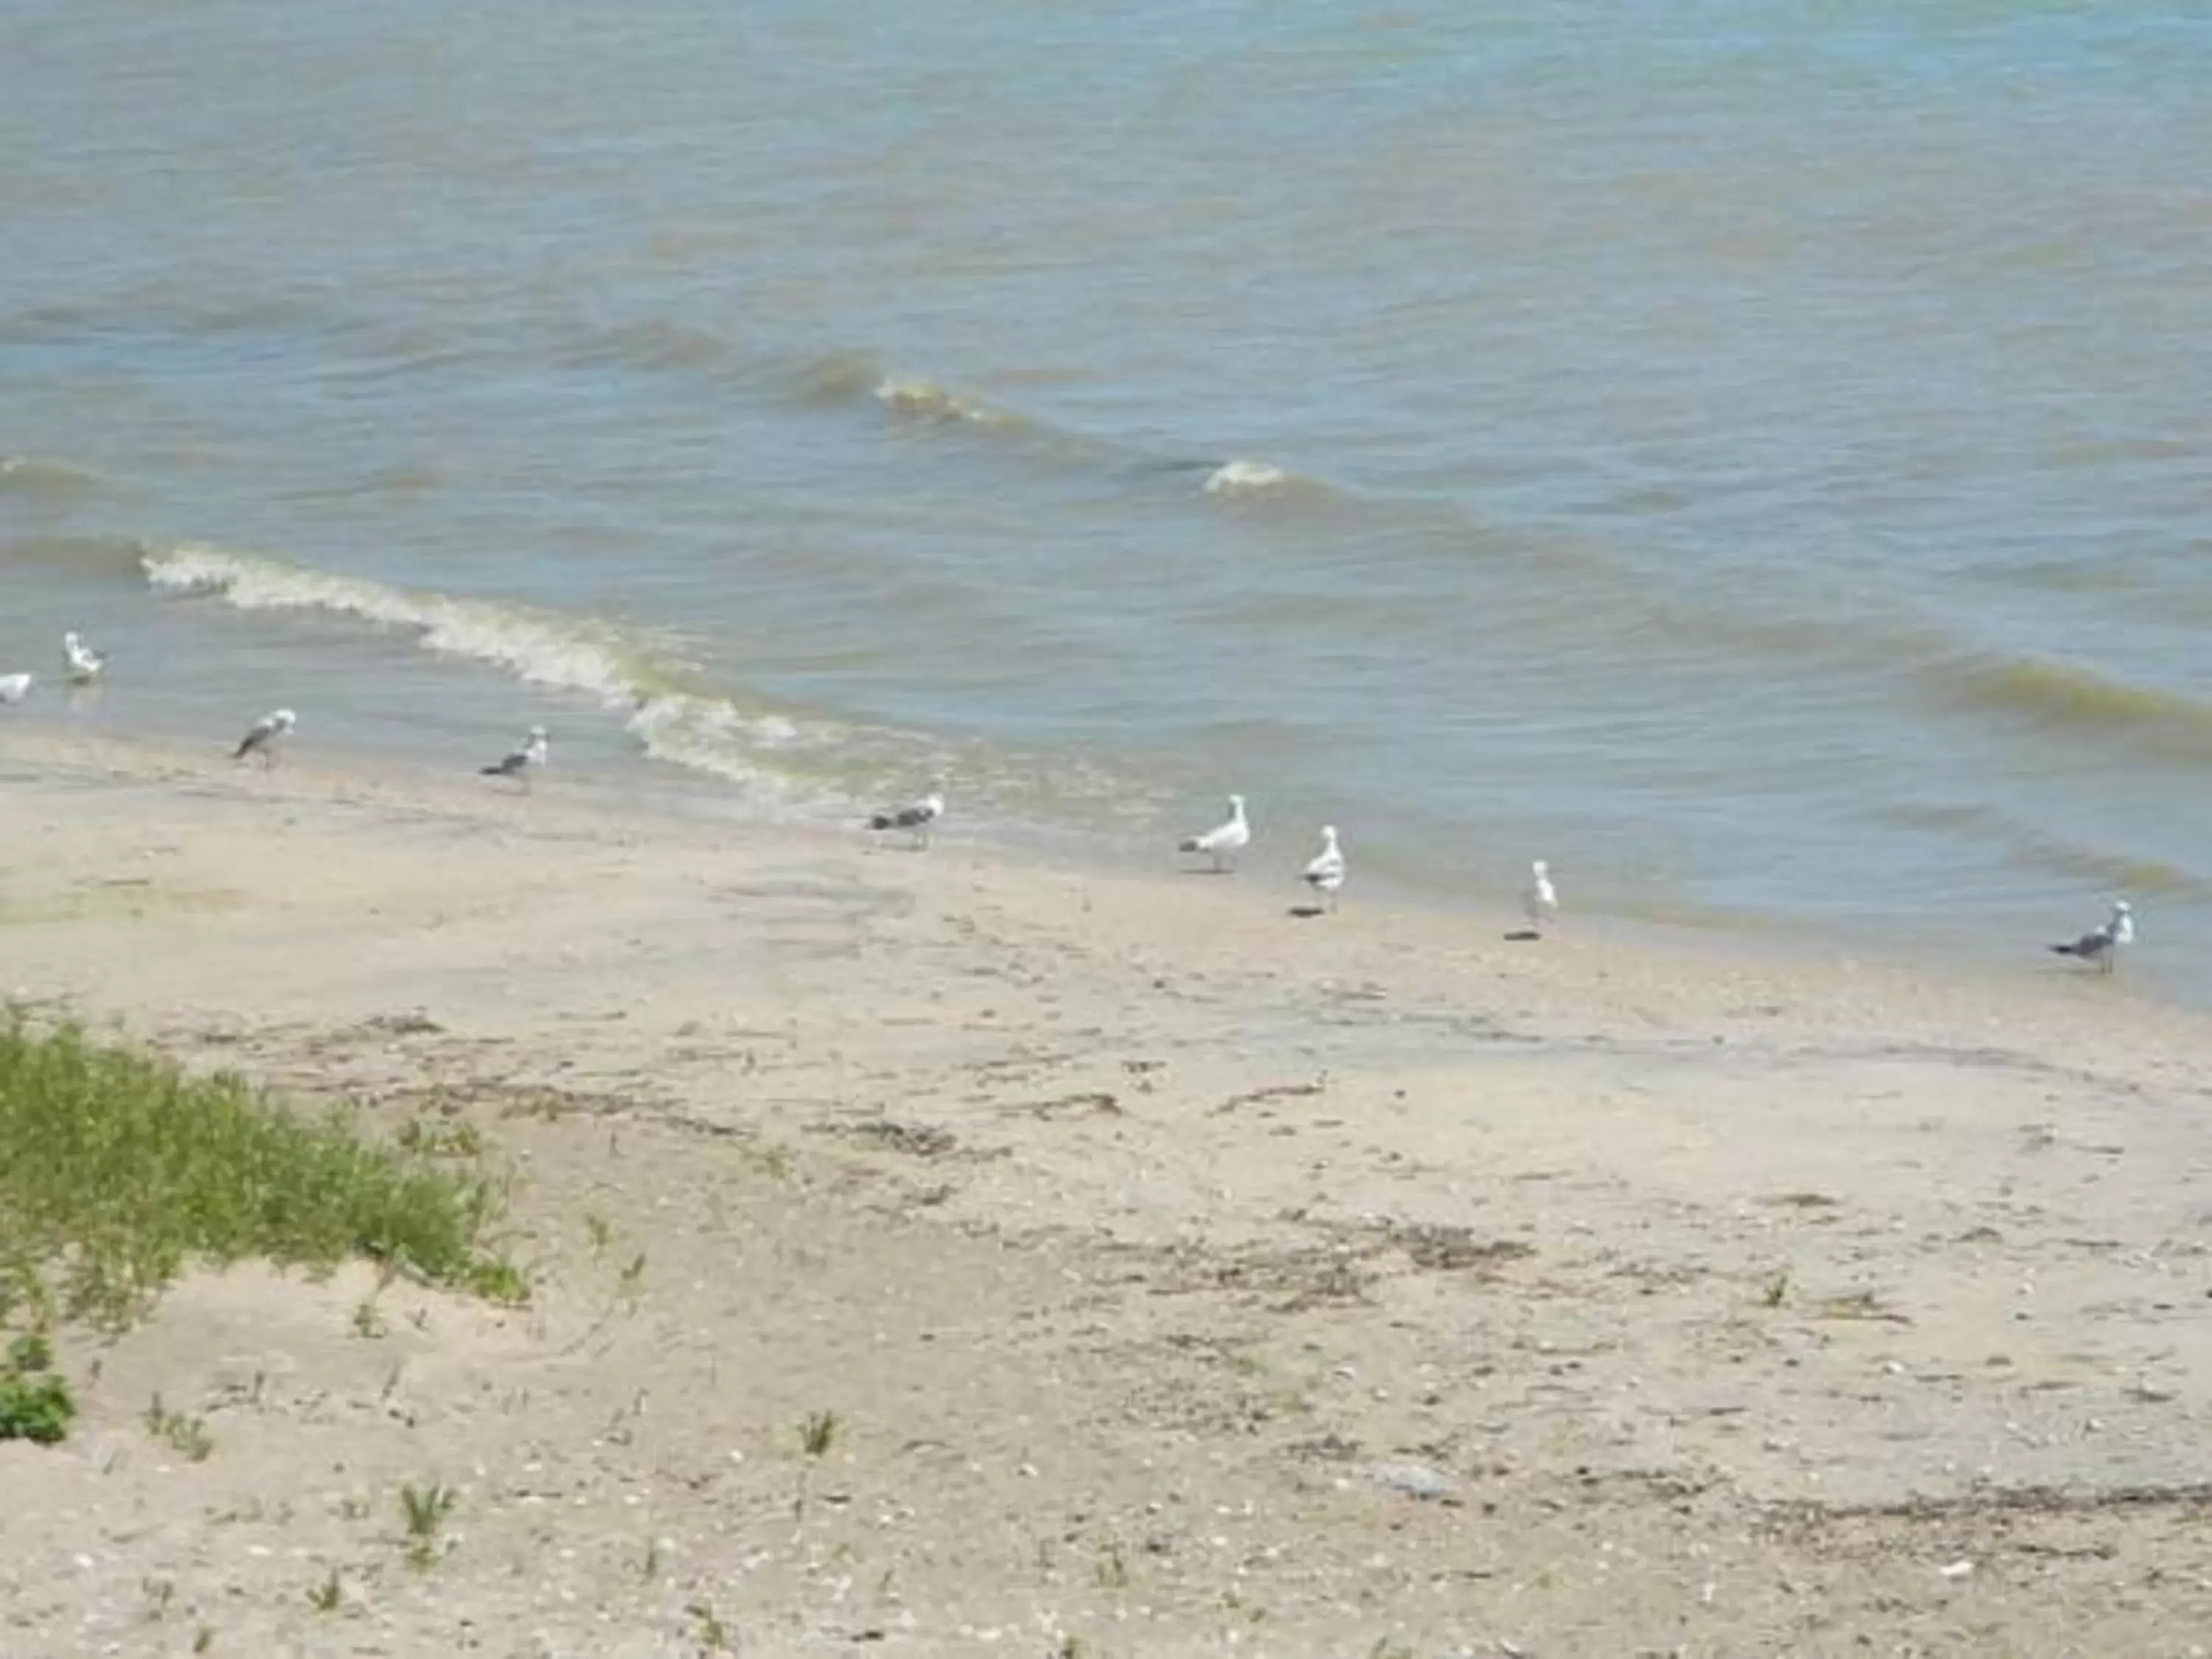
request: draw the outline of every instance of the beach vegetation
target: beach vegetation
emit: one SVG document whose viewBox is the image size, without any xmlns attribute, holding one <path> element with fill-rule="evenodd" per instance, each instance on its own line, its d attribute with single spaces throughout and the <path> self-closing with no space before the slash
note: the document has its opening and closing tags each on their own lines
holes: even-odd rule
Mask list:
<svg viewBox="0 0 2212 1659">
<path fill-rule="evenodd" d="M 702 1601 L 690 1605 L 686 1610 L 693 1623 L 693 1636 L 701 1653 L 708 1656 L 734 1651 L 729 1630 L 709 1602 Z"/>
<path fill-rule="evenodd" d="M 434 1481 L 427 1486 L 403 1485 L 398 1497 L 409 1543 L 406 1559 L 418 1569 L 427 1568 L 436 1560 L 439 1531 L 456 1504 L 457 1495 L 453 1488 Z"/>
<path fill-rule="evenodd" d="M 0 1365 L 0 1441 L 22 1439 L 48 1446 L 64 1439 L 76 1413 L 76 1401 L 65 1380 L 52 1370 L 52 1348 L 43 1333 L 33 1332 L 18 1336 L 9 1346 L 3 1365 Z"/>
<path fill-rule="evenodd" d="M 226 1265 L 252 1256 L 325 1272 L 353 1257 L 375 1261 L 385 1271 L 510 1303 L 527 1299 L 527 1281 L 493 1238 L 505 1200 L 502 1187 L 477 1172 L 368 1138 L 344 1109 L 305 1115 L 233 1073 L 192 1077 L 171 1061 L 125 1044 L 94 1039 L 76 1026 L 37 1030 L 18 1012 L 0 1020 L 0 1322 L 43 1328 L 58 1321 L 81 1321 L 110 1331 L 128 1326 L 188 1264 Z"/>
<path fill-rule="evenodd" d="M 166 1443 L 192 1462 L 204 1462 L 212 1453 L 216 1444 L 203 1419 L 167 1410 L 159 1392 L 155 1393 L 143 1418 L 150 1435 Z"/>
<path fill-rule="evenodd" d="M 809 1458 L 818 1459 L 826 1455 L 834 1445 L 840 1423 L 835 1413 L 823 1410 L 811 1413 L 801 1422 L 799 1431 L 802 1449 Z"/>
</svg>

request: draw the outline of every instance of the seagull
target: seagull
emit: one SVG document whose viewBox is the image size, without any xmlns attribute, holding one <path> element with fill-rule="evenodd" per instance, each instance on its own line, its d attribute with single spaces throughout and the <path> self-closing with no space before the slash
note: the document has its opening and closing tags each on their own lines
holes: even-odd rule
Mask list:
<svg viewBox="0 0 2212 1659">
<path fill-rule="evenodd" d="M 873 831 L 904 830 L 909 833 L 915 848 L 926 848 L 930 843 L 933 826 L 944 814 L 945 807 L 943 781 L 938 780 L 927 794 L 909 803 L 876 812 L 870 818 L 868 827 Z"/>
<path fill-rule="evenodd" d="M 1216 873 L 1233 868 L 1236 856 L 1249 844 L 1251 834 L 1245 811 L 1244 797 L 1232 793 L 1228 799 L 1229 816 L 1225 821 L 1203 834 L 1185 839 L 1179 843 L 1178 851 L 1187 854 L 1200 854 L 1209 856 Z"/>
<path fill-rule="evenodd" d="M 1346 861 L 1339 843 L 1337 829 L 1333 825 L 1324 825 L 1321 831 L 1323 844 L 1318 854 L 1310 861 L 1302 872 L 1302 880 L 1317 895 L 1328 910 L 1334 911 L 1337 895 L 1346 878 Z"/>
<path fill-rule="evenodd" d="M 77 633 L 72 631 L 64 634 L 63 650 L 69 678 L 72 683 L 80 685 L 90 684 L 100 676 L 106 664 L 106 656 L 87 647 Z"/>
<path fill-rule="evenodd" d="M 241 739 L 234 754 L 234 762 L 242 762 L 248 755 L 259 755 L 264 767 L 273 767 L 276 763 L 279 742 L 290 733 L 296 723 L 296 715 L 291 708 L 283 708 L 264 715 L 256 721 Z"/>
<path fill-rule="evenodd" d="M 0 705 L 11 705 L 20 703 L 26 699 L 34 683 L 34 676 L 28 672 L 19 672 L 0 677 Z"/>
<path fill-rule="evenodd" d="M 547 729 L 542 726 L 532 726 L 523 743 L 497 763 L 480 769 L 481 775 L 515 778 L 520 781 L 526 792 L 531 788 L 530 774 L 548 763 L 549 744 Z"/>
<path fill-rule="evenodd" d="M 1559 903 L 1555 889 L 1549 877 L 1547 862 L 1539 859 L 1532 863 L 1530 880 L 1522 896 L 1522 908 L 1532 932 L 1540 933 L 1547 923 L 1557 920 Z"/>
<path fill-rule="evenodd" d="M 2132 907 L 2127 900 L 2115 901 L 2106 922 L 2071 942 L 2053 945 L 2048 947 L 2054 953 L 2075 957 L 2097 965 L 2101 972 L 2108 974 L 2114 970 L 2119 949 L 2133 943 L 2135 935 Z"/>
</svg>

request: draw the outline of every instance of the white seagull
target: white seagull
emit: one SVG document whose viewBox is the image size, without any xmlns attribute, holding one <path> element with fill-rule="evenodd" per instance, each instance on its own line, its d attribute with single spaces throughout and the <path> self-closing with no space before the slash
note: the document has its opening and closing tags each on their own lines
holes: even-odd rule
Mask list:
<svg viewBox="0 0 2212 1659">
<path fill-rule="evenodd" d="M 480 769 L 481 775 L 514 778 L 521 782 L 526 792 L 531 788 L 531 773 L 545 766 L 549 759 L 550 749 L 547 730 L 542 726 L 532 726 L 523 743 L 497 763 Z"/>
<path fill-rule="evenodd" d="M 904 830 L 908 833 L 916 849 L 929 846 L 934 823 L 943 817 L 945 808 L 943 780 L 938 780 L 926 795 L 908 803 L 879 811 L 870 817 L 868 826 L 873 831 Z"/>
<path fill-rule="evenodd" d="M 77 633 L 72 631 L 64 634 L 63 650 L 69 678 L 74 684 L 81 685 L 90 684 L 100 676 L 106 664 L 106 656 L 87 647 Z"/>
<path fill-rule="evenodd" d="M 292 709 L 283 707 L 266 714 L 255 722 L 244 736 L 234 753 L 234 762 L 242 762 L 250 755 L 258 755 L 264 767 L 273 767 L 277 761 L 279 743 L 291 732 L 296 723 L 296 714 Z"/>
<path fill-rule="evenodd" d="M 1549 877 L 1547 862 L 1540 859 L 1531 864 L 1531 880 L 1523 890 L 1522 897 L 1523 913 L 1533 932 L 1540 933 L 1547 923 L 1556 920 L 1559 913 L 1559 902 L 1555 889 Z"/>
<path fill-rule="evenodd" d="M 2097 965 L 2100 971 L 2108 974 L 2114 970 L 2120 949 L 2134 943 L 2135 932 L 2132 907 L 2127 900 L 2115 901 L 2106 923 L 2070 942 L 2053 945 L 2048 947 L 2053 953 L 2074 957 Z"/>
<path fill-rule="evenodd" d="M 34 683 L 34 676 L 28 672 L 19 672 L 0 677 L 0 705 L 12 705 L 22 702 L 29 693 Z"/>
<path fill-rule="evenodd" d="M 1183 839 L 1177 848 L 1181 853 L 1208 855 L 1217 873 L 1234 867 L 1236 856 L 1249 846 L 1252 836 L 1246 816 L 1244 799 L 1240 793 L 1228 797 L 1229 816 L 1224 822 L 1203 834 Z"/>
<path fill-rule="evenodd" d="M 1333 825 L 1324 825 L 1321 831 L 1322 844 L 1321 850 L 1304 867 L 1301 879 L 1313 890 L 1329 911 L 1336 908 L 1336 896 L 1346 878 L 1346 860 L 1339 843 L 1337 829 Z"/>
</svg>

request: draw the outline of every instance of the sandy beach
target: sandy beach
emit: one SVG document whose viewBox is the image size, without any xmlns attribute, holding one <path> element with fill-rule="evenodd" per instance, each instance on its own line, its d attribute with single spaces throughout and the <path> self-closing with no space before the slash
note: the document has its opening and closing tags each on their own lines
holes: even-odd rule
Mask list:
<svg viewBox="0 0 2212 1659">
<path fill-rule="evenodd" d="M 2024 948 L 2012 975 L 1741 952 L 1565 926 L 1540 945 L 1507 943 L 1507 922 L 1364 902 L 1356 872 L 1339 915 L 1297 921 L 1279 882 L 1050 867 L 947 831 L 927 854 L 604 799 L 555 772 L 537 792 L 301 757 L 266 775 L 204 753 L 0 729 L 0 994 L 315 1099 L 354 1099 L 375 1126 L 467 1125 L 514 1182 L 512 1220 L 536 1293 L 519 1312 L 392 1285 L 365 1322 L 366 1270 L 320 1285 L 250 1271 L 188 1279 L 125 1338 L 64 1343 L 87 1419 L 62 1448 L 0 1445 L 0 1652 L 44 1655 L 2204 1655 L 2212 1632 L 2212 1021 Z M 434 1479 L 459 1492 L 441 1560 L 405 1562 L 394 1494 Z M 152 1395 L 206 1419 L 212 1454 L 180 1459 L 140 1420 Z M 799 1425 L 834 1413 L 833 1442 L 810 1457 Z"/>
</svg>

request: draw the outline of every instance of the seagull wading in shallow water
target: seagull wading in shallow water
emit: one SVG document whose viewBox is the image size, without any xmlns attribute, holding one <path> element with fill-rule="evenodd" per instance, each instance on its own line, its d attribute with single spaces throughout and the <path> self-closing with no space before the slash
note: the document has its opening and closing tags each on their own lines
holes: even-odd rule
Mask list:
<svg viewBox="0 0 2212 1659">
<path fill-rule="evenodd" d="M 929 793 L 912 802 L 876 812 L 870 817 L 868 827 L 874 831 L 905 830 L 910 836 L 913 846 L 918 849 L 929 846 L 934 824 L 943 817 L 945 808 L 943 780 L 935 781 Z"/>
<path fill-rule="evenodd" d="M 69 678 L 74 684 L 82 685 L 90 684 L 100 676 L 106 664 L 106 656 L 87 647 L 77 633 L 72 631 L 64 634 L 63 650 Z"/>
<path fill-rule="evenodd" d="M 1531 880 L 1522 892 L 1522 909 L 1531 930 L 1540 933 L 1548 923 L 1556 921 L 1559 912 L 1559 902 L 1556 892 L 1549 876 L 1547 861 L 1538 860 L 1531 864 Z"/>
<path fill-rule="evenodd" d="M 34 676 L 27 672 L 19 672 L 0 677 L 0 705 L 10 705 L 21 702 L 27 696 L 34 683 Z"/>
<path fill-rule="evenodd" d="M 2132 907 L 2127 900 L 2116 901 L 2105 924 L 2071 942 L 2053 945 L 2048 947 L 2054 953 L 2075 957 L 2097 965 L 2100 971 L 2108 974 L 2113 971 L 2120 949 L 2133 943 L 2135 933 Z"/>
<path fill-rule="evenodd" d="M 1210 857 L 1214 872 L 1219 872 L 1233 868 L 1237 855 L 1250 844 L 1251 834 L 1245 811 L 1244 797 L 1237 793 L 1228 797 L 1229 816 L 1224 822 L 1205 833 L 1182 840 L 1177 848 L 1182 853 L 1203 854 Z"/>
<path fill-rule="evenodd" d="M 545 765 L 549 758 L 550 748 L 546 727 L 533 725 L 523 743 L 497 763 L 480 769 L 481 775 L 515 778 L 521 782 L 526 792 L 531 788 L 531 775 Z"/>
<path fill-rule="evenodd" d="M 296 714 L 289 708 L 276 709 L 257 720 L 243 737 L 234 754 L 234 762 L 242 762 L 250 755 L 258 755 L 265 768 L 276 765 L 280 742 L 291 732 L 296 724 Z"/>
<path fill-rule="evenodd" d="M 1331 913 L 1336 908 L 1336 896 L 1346 879 L 1346 861 L 1339 842 L 1337 829 L 1332 824 L 1322 828 L 1322 848 L 1302 872 L 1302 879 Z"/>
</svg>

